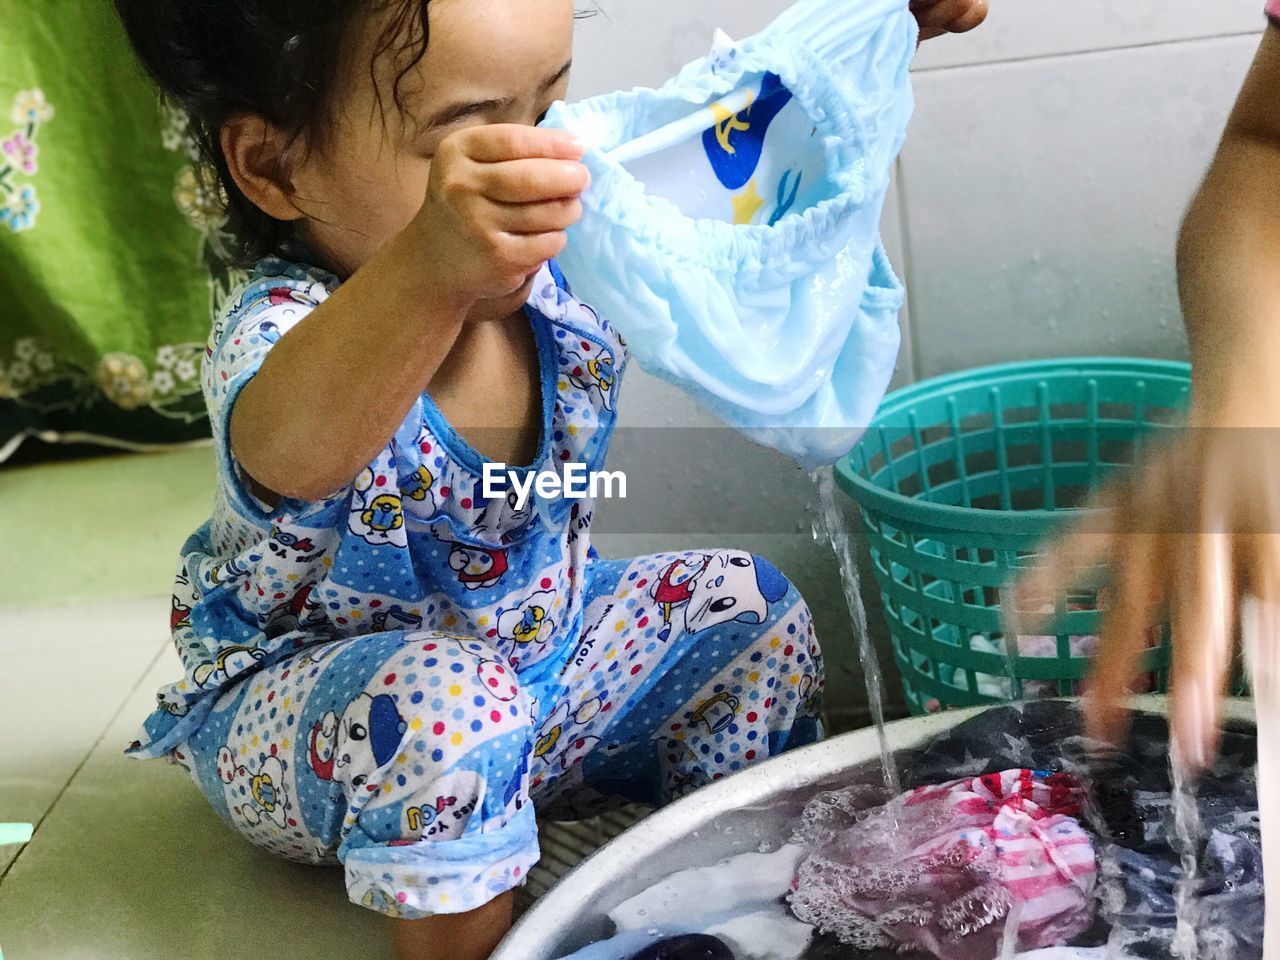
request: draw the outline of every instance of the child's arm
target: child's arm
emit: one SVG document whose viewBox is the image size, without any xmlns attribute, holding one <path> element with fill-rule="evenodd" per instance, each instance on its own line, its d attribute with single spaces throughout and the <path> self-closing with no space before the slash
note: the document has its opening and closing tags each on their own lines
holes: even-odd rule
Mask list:
<svg viewBox="0 0 1280 960">
<path fill-rule="evenodd" d="M 279 496 L 317 501 L 348 485 L 386 444 L 452 349 L 467 316 L 478 301 L 512 295 L 524 285 L 528 276 L 563 249 L 566 228 L 581 215 L 577 198 L 588 182 L 580 144 L 567 134 L 514 124 L 468 128 L 444 140 L 433 161 L 427 196 L 415 220 L 278 341 L 236 401 L 230 419 L 230 445 L 238 463 L 257 485 Z"/>
<path fill-rule="evenodd" d="M 1268 29 L 1226 130 L 1219 152 L 1187 215 L 1177 252 L 1180 288 L 1194 363 L 1194 393 L 1188 431 L 1098 498 L 1102 512 L 1053 547 L 1044 564 L 1023 583 L 1023 610 L 1063 590 L 1098 560 L 1107 560 L 1113 573 L 1111 605 L 1090 683 L 1091 708 L 1085 713 L 1093 735 L 1115 740 L 1126 724 L 1125 699 L 1147 640 L 1146 628 L 1168 610 L 1174 627 L 1171 724 L 1182 759 L 1195 769 L 1209 762 L 1216 750 L 1218 726 L 1244 594 L 1280 604 L 1280 342 L 1280 29 Z"/>
</svg>

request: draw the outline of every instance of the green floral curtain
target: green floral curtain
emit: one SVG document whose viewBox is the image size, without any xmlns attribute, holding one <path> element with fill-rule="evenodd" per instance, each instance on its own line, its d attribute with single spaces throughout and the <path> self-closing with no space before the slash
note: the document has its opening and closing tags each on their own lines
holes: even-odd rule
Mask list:
<svg viewBox="0 0 1280 960">
<path fill-rule="evenodd" d="M 181 112 L 162 105 L 132 55 L 109 0 L 0 0 L 0 462 L 27 436 L 143 447 L 188 441 L 208 434 L 198 376 L 211 316 L 244 276 L 223 263 L 226 239 L 218 190 L 199 164 Z"/>
</svg>

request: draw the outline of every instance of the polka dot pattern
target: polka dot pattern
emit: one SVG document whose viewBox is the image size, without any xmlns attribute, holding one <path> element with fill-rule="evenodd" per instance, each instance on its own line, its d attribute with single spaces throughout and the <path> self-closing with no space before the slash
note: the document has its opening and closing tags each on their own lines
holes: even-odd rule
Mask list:
<svg viewBox="0 0 1280 960">
<path fill-rule="evenodd" d="M 304 862 L 344 861 L 352 901 L 397 916 L 411 917 L 476 906 L 516 884 L 537 859 L 533 807 L 558 815 L 584 815 L 619 799 L 660 804 L 762 759 L 817 738 L 823 670 L 808 608 L 785 580 L 766 599 L 763 621 L 727 619 L 707 625 L 678 608 L 663 615 L 653 589 L 672 564 L 735 567 L 743 573 L 731 582 L 748 608 L 750 584 L 763 597 L 769 588 L 766 561 L 733 550 L 706 555 L 668 554 L 627 561 L 594 561 L 587 566 L 583 600 L 586 624 L 575 643 L 563 645 L 551 670 L 516 668 L 485 638 L 426 631 L 396 631 L 343 640 L 292 655 L 233 683 L 198 730 L 173 751 L 224 818 L 249 839 L 276 854 Z M 435 843 L 484 837 L 477 860 L 463 865 L 433 853 Z M 673 627 L 661 641 L 658 632 L 668 621 Z"/>
<path fill-rule="evenodd" d="M 333 292 L 337 279 L 297 265 L 267 260 L 214 328 L 204 368 L 221 478 L 212 519 L 189 539 L 176 580 L 170 624 L 186 675 L 164 689 L 132 754 L 169 757 L 188 771 L 219 815 L 254 844 L 300 863 L 342 861 L 351 900 L 392 916 L 414 917 L 471 910 L 521 882 L 537 858 L 534 805 L 560 815 L 588 813 L 619 798 L 658 804 L 817 736 L 823 666 L 808 611 L 792 586 L 765 560 L 736 550 L 667 554 L 617 562 L 596 560 L 587 540 L 593 509 L 589 500 L 517 505 L 512 496 L 483 497 L 480 460 L 424 396 L 353 486 L 321 502 L 283 501 L 270 511 L 246 490 L 225 438 L 234 399 L 281 335 Z M 539 342 L 548 402 L 543 467 L 574 461 L 598 468 L 614 421 L 626 346 L 606 320 L 571 296 L 547 269 L 535 281 L 528 312 Z"/>
</svg>

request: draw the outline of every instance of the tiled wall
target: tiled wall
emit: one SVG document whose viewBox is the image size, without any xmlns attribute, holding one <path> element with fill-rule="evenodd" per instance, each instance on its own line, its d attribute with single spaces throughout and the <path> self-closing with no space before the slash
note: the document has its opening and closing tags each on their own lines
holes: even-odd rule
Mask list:
<svg viewBox="0 0 1280 960">
<path fill-rule="evenodd" d="M 1055 354 L 1185 355 L 1174 285 L 1173 252 L 1178 220 L 1208 161 L 1263 27 L 1262 0 L 992 0 L 990 21 L 971 35 L 933 40 L 918 55 L 915 78 L 917 110 L 886 212 L 885 239 L 909 289 L 899 383 L 981 363 Z M 674 390 L 632 370 L 622 400 L 624 427 L 705 426 L 696 436 L 638 429 L 622 431 L 611 464 L 629 472 L 632 500 L 602 510 L 600 547 L 614 554 L 714 542 L 758 550 L 776 560 L 809 598 L 830 661 L 834 707 L 856 713 L 863 701 L 834 564 L 806 535 L 813 485 L 798 468 L 721 429 Z M 684 63 L 704 52 L 714 27 L 745 37 L 787 5 L 782 0 L 598 0 L 598 14 L 580 24 L 573 96 L 662 81 Z M 899 696 L 890 669 L 890 698 Z"/>
<path fill-rule="evenodd" d="M 1182 212 L 1213 153 L 1227 112 L 1252 57 L 1263 22 L 1257 0 L 1081 2 L 1052 4 L 1043 0 L 993 0 L 992 22 L 975 34 L 924 47 L 916 67 L 917 115 L 899 166 L 900 260 L 910 284 L 911 373 L 920 378 L 978 363 L 1068 353 L 1180 356 L 1185 352 L 1173 274 L 1173 247 Z"/>
</svg>

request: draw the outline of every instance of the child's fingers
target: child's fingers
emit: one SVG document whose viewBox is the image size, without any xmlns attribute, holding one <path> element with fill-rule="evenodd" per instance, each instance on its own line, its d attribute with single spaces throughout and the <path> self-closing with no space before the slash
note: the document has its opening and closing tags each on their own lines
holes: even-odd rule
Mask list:
<svg viewBox="0 0 1280 960">
<path fill-rule="evenodd" d="M 1165 562 L 1172 562 L 1175 582 L 1172 623 L 1173 639 L 1171 682 L 1171 733 L 1182 760 L 1194 773 L 1204 768 L 1216 752 L 1220 713 L 1233 648 L 1237 594 L 1230 535 L 1218 531 L 1175 535 L 1179 552 Z"/>
<path fill-rule="evenodd" d="M 549 231 L 544 233 L 530 234 L 505 234 L 502 239 L 503 258 L 507 263 L 513 276 L 518 276 L 522 279 L 549 260 L 559 255 L 563 250 L 567 242 L 566 234 L 562 231 Z"/>
<path fill-rule="evenodd" d="M 959 33 L 974 29 L 985 20 L 988 12 L 987 0 L 933 0 L 929 2 L 920 1 L 911 3 L 911 9 L 922 29 L 941 29 L 948 32 Z"/>
<path fill-rule="evenodd" d="M 488 199 L 499 203 L 516 204 L 533 203 L 561 198 L 577 198 L 590 184 L 590 173 L 583 164 L 573 161 L 542 159 L 521 159 L 481 165 L 477 172 L 480 184 L 480 193 Z"/>
<path fill-rule="evenodd" d="M 496 124 L 469 128 L 455 135 L 463 152 L 474 161 L 481 163 L 494 163 L 531 158 L 540 158 L 556 160 L 579 160 L 583 155 L 585 147 L 578 138 L 566 131 L 515 124 Z"/>
<path fill-rule="evenodd" d="M 1162 548 L 1167 538 L 1148 532 L 1133 532 L 1117 538 L 1111 608 L 1105 613 L 1098 652 L 1090 674 L 1085 715 L 1087 734 L 1093 738 L 1115 743 L 1123 737 L 1127 724 L 1127 701 L 1140 656 L 1147 645 L 1148 631 L 1155 619 L 1155 612 L 1165 596 Z"/>
<path fill-rule="evenodd" d="M 562 198 L 553 200 L 526 204 L 498 204 L 497 223 L 499 229 L 511 234 L 540 234 L 566 230 L 582 217 L 582 204 L 577 198 Z"/>
</svg>

